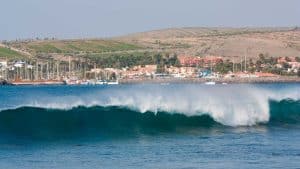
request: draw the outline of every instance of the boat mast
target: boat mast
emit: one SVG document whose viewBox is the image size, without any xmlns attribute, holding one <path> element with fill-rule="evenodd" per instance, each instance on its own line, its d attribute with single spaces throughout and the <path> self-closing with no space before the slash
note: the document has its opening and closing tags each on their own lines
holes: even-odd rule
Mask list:
<svg viewBox="0 0 300 169">
<path fill-rule="evenodd" d="M 36 82 L 38 79 L 38 61 L 36 61 L 36 65 L 35 78 Z"/>
<path fill-rule="evenodd" d="M 71 76 L 71 59 L 69 55 L 69 79 Z"/>
<path fill-rule="evenodd" d="M 59 62 L 58 60 L 56 64 L 57 66 L 57 80 L 59 80 Z"/>
</svg>

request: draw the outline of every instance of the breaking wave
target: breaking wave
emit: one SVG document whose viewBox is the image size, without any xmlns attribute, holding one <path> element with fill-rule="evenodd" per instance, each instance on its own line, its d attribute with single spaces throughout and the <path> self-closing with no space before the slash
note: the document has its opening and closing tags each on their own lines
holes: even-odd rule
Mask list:
<svg viewBox="0 0 300 169">
<path fill-rule="evenodd" d="M 181 128 L 214 127 L 231 127 L 261 125 L 265 125 L 300 124 L 300 95 L 297 87 L 290 87 L 287 89 L 269 89 L 250 86 L 246 85 L 213 87 L 189 85 L 177 85 L 168 87 L 154 86 L 127 86 L 119 88 L 113 88 L 91 91 L 93 92 L 65 93 L 59 96 L 42 93 L 43 97 L 37 99 L 29 95 L 25 95 L 23 100 L 18 106 L 6 108 L 2 106 L 0 113 L 0 132 L 15 133 L 27 135 L 32 133 L 36 133 L 48 135 L 52 133 L 61 134 L 82 132 L 119 131 L 168 130 L 176 130 Z"/>
<path fill-rule="evenodd" d="M 67 110 L 52 109 L 31 107 L 25 107 L 9 110 L 0 111 L 0 132 L 3 133 L 14 134 L 28 136 L 47 136 L 84 133 L 111 132 L 115 133 L 139 131 L 140 132 L 151 130 L 162 131 L 176 131 L 177 129 L 198 128 L 204 128 L 225 127 L 224 125 L 213 118 L 211 114 L 203 112 L 198 115 L 189 116 L 175 112 L 152 112 L 148 111 L 143 113 L 124 107 L 104 107 L 97 106 L 93 107 L 78 107 Z M 300 101 L 286 100 L 280 101 L 270 101 L 270 117 L 268 121 L 262 121 L 259 125 L 289 125 L 300 124 Z"/>
</svg>

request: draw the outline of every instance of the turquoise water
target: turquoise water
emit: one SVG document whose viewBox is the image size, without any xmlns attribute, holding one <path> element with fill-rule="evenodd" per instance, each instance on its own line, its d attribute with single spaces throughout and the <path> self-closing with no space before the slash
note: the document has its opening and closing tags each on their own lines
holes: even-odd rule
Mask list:
<svg viewBox="0 0 300 169">
<path fill-rule="evenodd" d="M 173 85 L 129 85 L 107 86 L 33 86 L 16 87 L 0 87 L 0 168 L 299 168 L 300 164 L 300 84 L 225 85 L 210 86 L 190 84 L 175 84 Z"/>
</svg>

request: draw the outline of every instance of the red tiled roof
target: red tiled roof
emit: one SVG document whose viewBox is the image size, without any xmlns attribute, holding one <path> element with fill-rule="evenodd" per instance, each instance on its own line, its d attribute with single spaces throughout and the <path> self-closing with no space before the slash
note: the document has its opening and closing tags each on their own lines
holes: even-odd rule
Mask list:
<svg viewBox="0 0 300 169">
<path fill-rule="evenodd" d="M 214 56 L 208 56 L 203 58 L 191 56 L 179 56 L 179 60 L 181 65 L 186 66 L 195 66 L 201 64 L 215 64 L 223 61 L 222 57 Z"/>
</svg>

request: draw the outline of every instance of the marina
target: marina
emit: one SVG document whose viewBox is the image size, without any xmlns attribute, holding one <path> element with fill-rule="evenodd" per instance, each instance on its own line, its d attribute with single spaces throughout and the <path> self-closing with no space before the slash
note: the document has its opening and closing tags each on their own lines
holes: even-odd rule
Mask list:
<svg viewBox="0 0 300 169">
<path fill-rule="evenodd" d="M 0 169 L 300 169 L 300 0 L 187 0 L 52 0 L 1 0 L 0 17 Z"/>
</svg>

